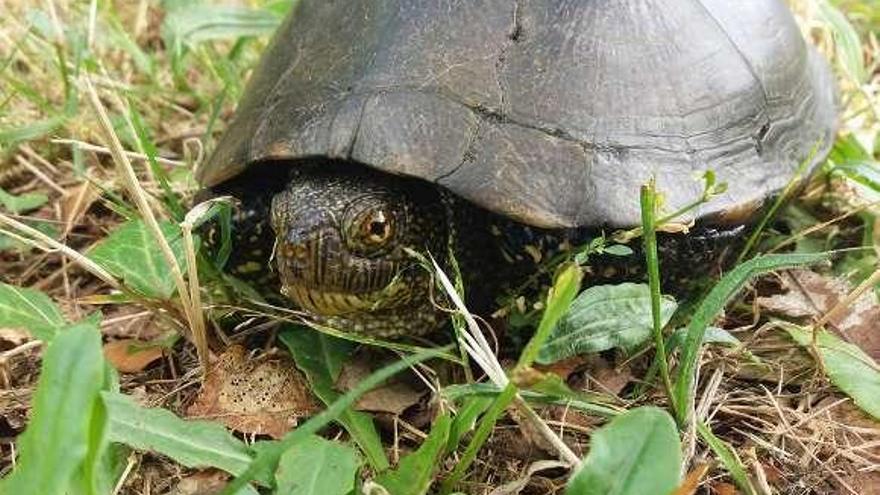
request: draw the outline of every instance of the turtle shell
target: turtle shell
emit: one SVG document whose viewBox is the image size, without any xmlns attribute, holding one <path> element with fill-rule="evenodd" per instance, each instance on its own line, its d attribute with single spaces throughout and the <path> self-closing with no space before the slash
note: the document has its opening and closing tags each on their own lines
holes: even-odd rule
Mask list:
<svg viewBox="0 0 880 495">
<path fill-rule="evenodd" d="M 233 121 L 197 178 L 208 187 L 234 177 L 254 162 L 319 157 L 346 159 L 393 174 L 412 176 L 436 183 L 481 206 L 523 222 L 541 227 L 628 226 L 639 223 L 638 187 L 654 176 L 671 209 L 691 202 L 702 193 L 701 173 L 710 169 L 729 186 L 726 193 L 691 214 L 697 218 L 721 215 L 759 203 L 791 181 L 803 162 L 811 169 L 828 152 L 835 128 L 835 91 L 829 68 L 817 52 L 807 46 L 790 12 L 780 0 L 590 0 L 568 1 L 506 0 L 300 0 L 277 32 L 250 81 Z"/>
</svg>

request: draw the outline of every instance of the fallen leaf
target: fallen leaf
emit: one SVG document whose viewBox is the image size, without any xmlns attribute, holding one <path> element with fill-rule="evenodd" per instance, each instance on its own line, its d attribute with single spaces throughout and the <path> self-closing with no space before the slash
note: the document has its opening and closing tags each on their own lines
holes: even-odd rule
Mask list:
<svg viewBox="0 0 880 495">
<path fill-rule="evenodd" d="M 412 406 L 418 403 L 427 390 L 410 380 L 406 379 L 412 375 L 403 373 L 395 376 L 382 385 L 362 395 L 355 404 L 354 409 L 361 411 L 389 413 L 393 415 L 399 415 Z M 345 392 L 350 390 L 382 365 L 382 359 L 376 356 L 374 351 L 370 350 L 356 353 L 352 359 L 345 363 L 335 385 L 336 390 Z"/>
<path fill-rule="evenodd" d="M 630 369 L 628 365 L 616 366 L 599 356 L 595 356 L 595 359 L 591 360 L 590 366 L 588 371 L 589 377 L 594 384 L 590 383 L 590 388 L 594 388 L 597 392 L 608 393 L 617 396 L 633 379 Z"/>
<path fill-rule="evenodd" d="M 119 371 L 123 373 L 133 373 L 141 371 L 155 361 L 161 358 L 164 353 L 164 347 L 132 339 L 111 341 L 103 345 L 104 357 Z"/>
<path fill-rule="evenodd" d="M 220 493 L 226 486 L 229 478 L 228 474 L 219 470 L 210 469 L 196 472 L 182 478 L 178 483 L 174 490 L 172 490 L 171 495 L 215 495 Z"/>
<path fill-rule="evenodd" d="M 727 483 L 715 483 L 711 485 L 712 492 L 717 495 L 738 495 L 738 493 L 735 486 L 731 484 Z"/>
<path fill-rule="evenodd" d="M 564 380 L 567 380 L 570 375 L 579 370 L 587 366 L 590 355 L 582 354 L 584 355 L 577 355 L 548 364 L 543 364 L 537 363 L 533 366 L 536 370 L 548 373 L 554 373 Z"/>
<path fill-rule="evenodd" d="M 698 488 L 701 481 L 709 471 L 710 465 L 707 463 L 703 463 L 698 465 L 692 470 L 687 475 L 679 486 L 671 495 L 693 495 Z"/>
<path fill-rule="evenodd" d="M 825 314 L 837 305 L 853 288 L 845 279 L 833 278 L 807 270 L 798 269 L 787 271 L 782 280 L 785 293 L 757 299 L 757 304 L 768 312 L 801 321 L 815 319 Z M 875 360 L 880 359 L 880 334 L 876 326 L 880 318 L 880 306 L 873 291 L 868 291 L 848 307 L 841 311 L 830 320 L 827 327 L 849 342 L 855 344 Z"/>
<path fill-rule="evenodd" d="M 264 356 L 257 359 L 249 358 L 244 348 L 240 346 L 231 346 L 222 354 L 208 372 L 196 399 L 187 412 L 187 416 L 217 420 L 231 429 L 244 433 L 267 435 L 278 440 L 298 423 L 298 418 L 313 414 L 318 408 L 305 380 L 287 355 Z"/>
</svg>

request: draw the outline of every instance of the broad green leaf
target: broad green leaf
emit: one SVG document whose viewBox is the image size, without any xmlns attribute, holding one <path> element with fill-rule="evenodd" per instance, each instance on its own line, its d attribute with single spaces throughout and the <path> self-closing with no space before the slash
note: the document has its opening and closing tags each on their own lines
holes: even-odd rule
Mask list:
<svg viewBox="0 0 880 495">
<path fill-rule="evenodd" d="M 650 288 L 644 284 L 623 283 L 618 285 L 600 285 L 587 288 L 574 300 L 567 314 L 563 316 L 540 351 L 538 358 L 538 363 L 547 364 L 580 354 L 593 353 L 617 347 L 630 351 L 651 338 L 652 322 Z M 661 300 L 661 322 L 664 326 L 671 317 L 677 306 L 674 300 L 664 296 Z"/>
<path fill-rule="evenodd" d="M 565 495 L 643 495 L 648 494 L 667 495 L 679 485 L 682 458 L 680 441 L 675 423 L 670 415 L 657 407 L 641 407 L 620 415 L 594 433 L 591 438 L 589 454 L 580 468 L 570 479 Z"/>
<path fill-rule="evenodd" d="M 187 467 L 215 467 L 233 474 L 241 474 L 252 461 L 252 455 L 245 444 L 235 438 L 220 424 L 207 421 L 192 421 L 181 419 L 166 409 L 141 407 L 125 394 L 106 392 L 101 394 L 107 409 L 110 421 L 110 437 L 112 441 L 125 444 L 136 449 L 158 452 Z"/>
<path fill-rule="evenodd" d="M 88 439 L 88 450 L 83 465 L 75 477 L 74 482 L 78 489 L 70 490 L 75 493 L 83 493 L 91 495 L 100 495 L 112 492 L 119 477 L 124 469 L 127 450 L 125 446 L 110 443 L 109 432 L 109 420 L 104 402 L 99 396 L 96 401 L 95 407 L 91 420 Z M 101 387 L 101 391 L 119 391 L 118 372 L 104 359 L 104 382 Z M 99 323 L 99 319 L 90 317 L 96 327 Z"/>
<path fill-rule="evenodd" d="M 715 436 L 711 429 L 701 421 L 696 424 L 697 430 L 703 440 L 715 453 L 728 471 L 738 487 L 747 495 L 755 495 L 757 492 L 750 480 L 745 467 L 734 450 L 727 443 Z"/>
<path fill-rule="evenodd" d="M 297 367 L 301 369 L 309 381 L 312 390 L 325 404 L 329 405 L 338 400 L 341 394 L 333 388 L 345 361 L 355 349 L 355 343 L 330 336 L 304 327 L 284 330 L 279 336 L 282 342 L 287 346 L 293 357 Z M 389 465 L 381 440 L 370 415 L 350 409 L 346 409 L 334 419 L 345 428 L 363 451 L 370 465 L 375 469 L 380 471 L 386 469 Z"/>
<path fill-rule="evenodd" d="M 15 214 L 24 213 L 39 208 L 48 202 L 48 196 L 42 193 L 27 193 L 19 195 L 13 195 L 0 188 L 0 201 L 5 209 Z"/>
<path fill-rule="evenodd" d="M 175 283 L 170 274 L 170 269 L 156 241 L 142 221 L 136 220 L 127 223 L 117 229 L 87 252 L 87 256 L 114 275 L 121 278 L 128 287 L 139 293 L 151 298 L 168 299 L 174 293 Z M 179 227 L 166 222 L 159 225 L 182 271 L 186 268 L 182 239 Z"/>
<path fill-rule="evenodd" d="M 449 436 L 452 420 L 448 414 L 444 414 L 434 421 L 430 434 L 421 445 L 417 451 L 406 456 L 401 460 L 396 469 L 381 474 L 376 481 L 394 495 L 422 495 L 426 493 L 432 484 L 436 470 L 446 446 Z"/>
<path fill-rule="evenodd" d="M 18 439 L 19 458 L 16 469 L 0 485 L 0 493 L 32 493 L 44 495 L 66 494 L 75 472 L 81 467 L 89 451 L 91 430 L 98 427 L 102 418 L 96 408 L 99 403 L 99 393 L 104 383 L 105 366 L 102 355 L 100 334 L 95 322 L 85 322 L 66 328 L 47 344 L 42 363 L 41 372 L 32 404 L 32 415 L 25 431 Z"/>
<path fill-rule="evenodd" d="M 339 442 L 332 441 L 313 435 L 286 451 L 280 458 L 276 475 L 276 493 L 288 495 L 346 495 L 355 491 L 356 476 L 360 467 L 360 460 L 355 449 Z"/>
<path fill-rule="evenodd" d="M 719 314 L 727 303 L 751 278 L 767 272 L 812 264 L 828 259 L 830 253 L 817 253 L 813 254 L 775 254 L 759 256 L 742 263 L 726 274 L 700 303 L 688 326 L 687 334 L 681 356 L 676 383 L 674 387 L 676 414 L 679 424 L 684 425 L 690 417 L 692 407 L 696 366 L 700 348 L 707 328 Z"/>
<path fill-rule="evenodd" d="M 66 325 L 65 319 L 58 308 L 50 298 L 43 293 L 33 289 L 16 287 L 8 284 L 0 283 L 0 326 L 25 329 L 35 338 L 44 341 L 50 341 L 56 334 L 58 330 Z"/>
<path fill-rule="evenodd" d="M 351 390 L 341 396 L 324 410 L 294 430 L 285 435 L 283 439 L 265 446 L 256 452 L 255 458 L 243 473 L 239 475 L 222 491 L 222 495 L 228 495 L 236 493 L 258 474 L 277 468 L 278 461 L 285 451 L 299 444 L 328 424 L 353 405 L 357 399 L 365 393 L 383 383 L 396 374 L 419 363 L 442 355 L 449 350 L 450 346 L 437 349 L 426 350 L 404 358 L 399 361 L 386 366 L 376 371 L 361 381 Z"/>
<path fill-rule="evenodd" d="M 816 345 L 824 364 L 825 369 L 830 379 L 838 388 L 851 397 L 858 406 L 876 419 L 880 420 L 880 366 L 869 356 L 857 346 L 846 342 L 826 331 L 820 331 L 816 336 Z M 812 340 L 812 334 L 808 329 L 787 325 L 784 327 L 796 342 L 805 347 L 811 346 Z"/>
</svg>

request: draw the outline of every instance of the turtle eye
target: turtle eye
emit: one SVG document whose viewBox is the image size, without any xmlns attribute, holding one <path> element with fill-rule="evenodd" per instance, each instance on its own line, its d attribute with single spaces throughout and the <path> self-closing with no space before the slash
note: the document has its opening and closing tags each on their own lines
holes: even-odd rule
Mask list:
<svg viewBox="0 0 880 495">
<path fill-rule="evenodd" d="M 393 233 L 392 218 L 383 210 L 377 209 L 367 212 L 363 215 L 359 226 L 362 238 L 365 244 L 375 246 L 380 246 L 389 240 Z"/>
</svg>

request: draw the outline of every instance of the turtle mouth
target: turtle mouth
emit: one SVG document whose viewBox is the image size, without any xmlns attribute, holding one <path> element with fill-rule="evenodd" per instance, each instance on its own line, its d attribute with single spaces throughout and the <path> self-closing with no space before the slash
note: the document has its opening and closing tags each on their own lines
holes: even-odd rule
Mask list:
<svg viewBox="0 0 880 495">
<path fill-rule="evenodd" d="M 399 306 L 406 303 L 410 298 L 404 284 L 393 282 L 383 289 L 369 292 L 357 293 L 328 290 L 311 287 L 305 284 L 293 282 L 282 285 L 281 293 L 305 311 L 324 316 L 334 316 L 375 311 L 375 310 Z"/>
</svg>

